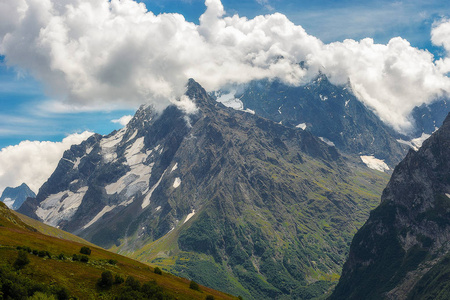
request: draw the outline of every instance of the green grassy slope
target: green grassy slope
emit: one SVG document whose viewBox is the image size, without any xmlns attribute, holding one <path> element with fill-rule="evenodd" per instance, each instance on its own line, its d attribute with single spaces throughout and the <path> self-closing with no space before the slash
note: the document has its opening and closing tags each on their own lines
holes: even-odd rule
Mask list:
<svg viewBox="0 0 450 300">
<path fill-rule="evenodd" d="M 167 299 L 204 299 L 208 295 L 212 295 L 216 299 L 233 299 L 234 297 L 221 293 L 205 287 L 200 287 L 200 292 L 189 288 L 190 281 L 165 273 L 158 275 L 154 273 L 152 267 L 128 258 L 88 245 L 92 252 L 88 257 L 89 262 L 72 261 L 73 254 L 81 255 L 80 250 L 85 244 L 44 235 L 25 223 L 8 209 L 4 204 L 0 202 L 0 279 L 4 285 L 0 284 L 0 296 L 2 292 L 7 293 L 12 287 L 23 286 L 34 286 L 28 294 L 38 291 L 50 293 L 62 288 L 66 290 L 67 294 L 77 299 L 113 299 L 119 294 L 124 292 L 127 288 L 125 283 L 115 285 L 109 289 L 102 289 L 96 285 L 103 271 L 111 271 L 113 275 L 119 275 L 125 279 L 130 275 L 142 283 L 156 281 L 157 286 L 163 289 Z M 14 263 L 17 259 L 19 251 L 17 246 L 43 252 L 48 252 L 50 256 L 42 254 L 43 258 L 28 252 L 29 263 L 19 270 L 14 267 Z M 17 299 L 21 299 L 20 291 L 16 291 Z M 14 286 L 12 282 L 18 283 Z"/>
</svg>

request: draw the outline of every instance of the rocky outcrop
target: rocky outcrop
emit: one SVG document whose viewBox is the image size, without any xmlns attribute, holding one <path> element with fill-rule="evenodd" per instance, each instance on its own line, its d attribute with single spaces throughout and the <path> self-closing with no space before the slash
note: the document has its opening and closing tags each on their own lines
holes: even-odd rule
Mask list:
<svg viewBox="0 0 450 300">
<path fill-rule="evenodd" d="M 450 114 L 444 122 L 441 128 L 425 141 L 418 151 L 410 150 L 407 156 L 395 169 L 391 179 L 383 193 L 381 205 L 372 212 L 367 222 L 358 232 L 353 239 L 348 260 L 344 266 L 341 279 L 331 299 L 406 299 L 414 294 L 415 286 L 430 270 L 434 266 L 440 263 L 450 249 Z"/>
</svg>

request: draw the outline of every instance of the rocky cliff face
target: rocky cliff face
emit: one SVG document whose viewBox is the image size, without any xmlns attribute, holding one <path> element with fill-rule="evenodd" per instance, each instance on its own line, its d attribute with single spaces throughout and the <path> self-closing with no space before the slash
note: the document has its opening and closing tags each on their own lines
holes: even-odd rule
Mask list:
<svg viewBox="0 0 450 300">
<path fill-rule="evenodd" d="M 450 248 L 450 114 L 440 129 L 429 138 L 417 152 L 411 150 L 406 157 L 396 168 L 389 183 L 383 193 L 381 205 L 372 212 L 367 222 L 354 237 L 351 247 L 349 257 L 344 267 L 341 279 L 331 299 L 402 299 L 413 298 L 418 295 L 425 296 L 420 289 L 431 273 L 442 267 Z"/>
<path fill-rule="evenodd" d="M 96 135 L 65 152 L 55 172 L 41 188 L 35 200 L 27 201 L 23 211 L 47 223 L 77 234 L 99 245 L 153 264 L 158 264 L 170 271 L 193 279 L 203 284 L 249 299 L 274 299 L 286 297 L 298 299 L 307 299 L 326 293 L 335 282 L 346 255 L 351 237 L 367 217 L 368 211 L 377 205 L 386 177 L 340 155 L 336 149 L 313 136 L 310 132 L 281 125 L 253 114 L 227 108 L 213 100 L 196 81 L 190 80 L 186 95 L 198 106 L 195 113 L 187 114 L 174 105 L 157 114 L 149 107 L 142 106 L 126 127 L 107 136 Z"/>
<path fill-rule="evenodd" d="M 360 156 L 369 156 L 383 161 L 392 169 L 403 159 L 410 147 L 398 142 L 397 139 L 407 140 L 408 138 L 402 137 L 391 128 L 385 124 L 369 109 L 356 98 L 348 86 L 336 86 L 330 83 L 326 76 L 322 74 L 313 81 L 303 86 L 289 86 L 277 81 L 259 80 L 249 84 L 235 95 L 242 104 L 242 108 L 253 110 L 256 114 L 291 127 L 298 127 L 309 131 L 329 143 L 334 145 L 342 152 Z"/>
<path fill-rule="evenodd" d="M 23 184 L 19 186 L 14 188 L 10 187 L 5 188 L 0 198 L 0 201 L 5 203 L 9 208 L 15 210 L 19 209 L 21 205 L 25 202 L 28 197 L 36 197 L 35 193 L 24 183 Z"/>
</svg>

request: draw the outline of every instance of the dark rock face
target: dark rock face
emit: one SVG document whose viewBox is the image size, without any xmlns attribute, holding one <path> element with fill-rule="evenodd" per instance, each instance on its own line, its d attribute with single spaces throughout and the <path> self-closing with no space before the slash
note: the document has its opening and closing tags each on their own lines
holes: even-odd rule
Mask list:
<svg viewBox="0 0 450 300">
<path fill-rule="evenodd" d="M 0 196 L 0 201 L 5 203 L 9 208 L 15 210 L 19 209 L 21 205 L 25 202 L 28 197 L 36 197 L 35 193 L 24 183 L 23 184 L 19 186 L 14 188 L 8 187 L 4 190 L 1 197 Z"/>
<path fill-rule="evenodd" d="M 354 237 L 351 247 L 349 257 L 344 267 L 341 279 L 331 299 L 406 299 L 418 292 L 415 286 L 423 278 L 427 279 L 427 273 L 432 266 L 441 264 L 441 260 L 450 251 L 450 114 L 440 129 L 429 138 L 417 152 L 411 150 L 406 157 L 396 168 L 389 183 L 383 193 L 381 205 L 372 212 L 367 222 Z"/>
<path fill-rule="evenodd" d="M 197 113 L 188 115 L 176 106 L 171 106 L 159 114 L 143 105 L 125 128 L 104 137 L 96 135 L 66 151 L 55 172 L 43 186 L 35 200 L 27 200 L 28 208 L 34 208 L 31 214 L 48 223 L 77 234 L 97 244 L 148 262 L 169 268 L 173 272 L 209 286 L 251 299 L 273 299 L 282 298 L 307 299 L 323 294 L 329 290 L 343 263 L 352 235 L 367 217 L 368 213 L 377 203 L 386 179 L 379 173 L 348 161 L 335 148 L 324 143 L 307 131 L 284 126 L 258 116 L 228 108 L 212 99 L 198 83 L 190 79 L 186 94 L 197 106 Z"/>
<path fill-rule="evenodd" d="M 341 86 L 336 86 L 330 83 L 325 75 L 322 74 L 312 82 L 306 85 L 297 87 L 286 85 L 278 81 L 261 80 L 253 82 L 246 86 L 244 90 L 235 96 L 243 102 L 244 108 L 254 110 L 256 114 L 291 127 L 299 126 L 319 137 L 322 137 L 331 142 L 342 152 L 359 155 L 372 155 L 384 161 L 393 168 L 407 153 L 408 147 L 396 141 L 401 136 L 385 124 L 369 109 L 360 102 L 353 94 L 349 87 Z"/>
</svg>

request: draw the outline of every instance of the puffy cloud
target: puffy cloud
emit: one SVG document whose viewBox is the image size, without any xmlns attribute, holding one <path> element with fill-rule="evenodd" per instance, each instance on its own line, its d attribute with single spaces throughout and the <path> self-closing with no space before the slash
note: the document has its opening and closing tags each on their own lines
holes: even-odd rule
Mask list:
<svg viewBox="0 0 450 300">
<path fill-rule="evenodd" d="M 134 116 L 128 115 L 126 115 L 118 119 L 111 120 L 112 123 L 118 123 L 122 125 L 122 126 L 126 126 L 133 117 Z"/>
<path fill-rule="evenodd" d="M 438 67 L 442 73 L 449 73 L 450 71 L 450 20 L 444 19 L 439 22 L 436 22 L 433 27 L 431 34 L 431 40 L 434 45 L 438 46 L 442 46 L 446 51 L 447 57 L 439 59 L 436 63 Z"/>
<path fill-rule="evenodd" d="M 322 67 L 324 72 L 329 76 L 331 81 L 338 84 L 344 84 L 349 80 L 353 90 L 357 97 L 368 106 L 374 109 L 377 114 L 386 122 L 392 125 L 396 130 L 407 131 L 412 125 L 408 117 L 413 108 L 425 102 L 432 101 L 446 92 L 450 92 L 450 79 L 442 74 L 436 66 L 431 53 L 413 47 L 404 39 L 398 37 L 390 40 L 387 45 L 375 44 L 372 39 L 367 38 L 360 41 L 346 40 L 341 43 L 333 43 L 325 45 L 322 49 L 309 57 L 309 64 L 316 67 Z"/>
<path fill-rule="evenodd" d="M 0 8 L 5 18 L 0 18 L 0 53 L 5 55 L 8 64 L 28 71 L 36 78 L 45 83 L 49 94 L 66 102 L 60 107 L 119 107 L 127 103 L 140 104 L 145 101 L 161 109 L 182 95 L 188 78 L 194 78 L 210 91 L 231 84 L 240 84 L 263 78 L 278 78 L 288 84 L 299 85 L 313 78 L 319 70 L 327 74 L 334 83 L 351 83 L 356 96 L 396 129 L 406 131 L 411 126 L 408 116 L 413 106 L 432 101 L 450 90 L 450 80 L 445 74 L 450 66 L 447 59 L 436 61 L 430 53 L 413 47 L 404 39 L 394 38 L 386 45 L 376 44 L 370 39 L 325 44 L 279 13 L 248 19 L 237 15 L 227 16 L 220 0 L 205 0 L 206 9 L 198 25 L 188 22 L 180 14 L 166 14 L 156 15 L 146 10 L 144 4 L 129 0 L 4 0 Z M 433 27 L 433 43 L 448 48 L 448 21 Z M 303 70 L 299 64 L 302 60 L 308 68 Z"/>
<path fill-rule="evenodd" d="M 66 137 L 61 142 L 37 141 L 22 141 L 19 145 L 4 147 L 0 152 L 0 193 L 8 186 L 12 187 L 17 186 L 24 182 L 36 193 L 41 186 L 50 176 L 55 169 L 65 150 L 69 149 L 71 145 L 80 143 L 94 133 L 86 131 L 80 134 L 73 134 Z"/>
</svg>

